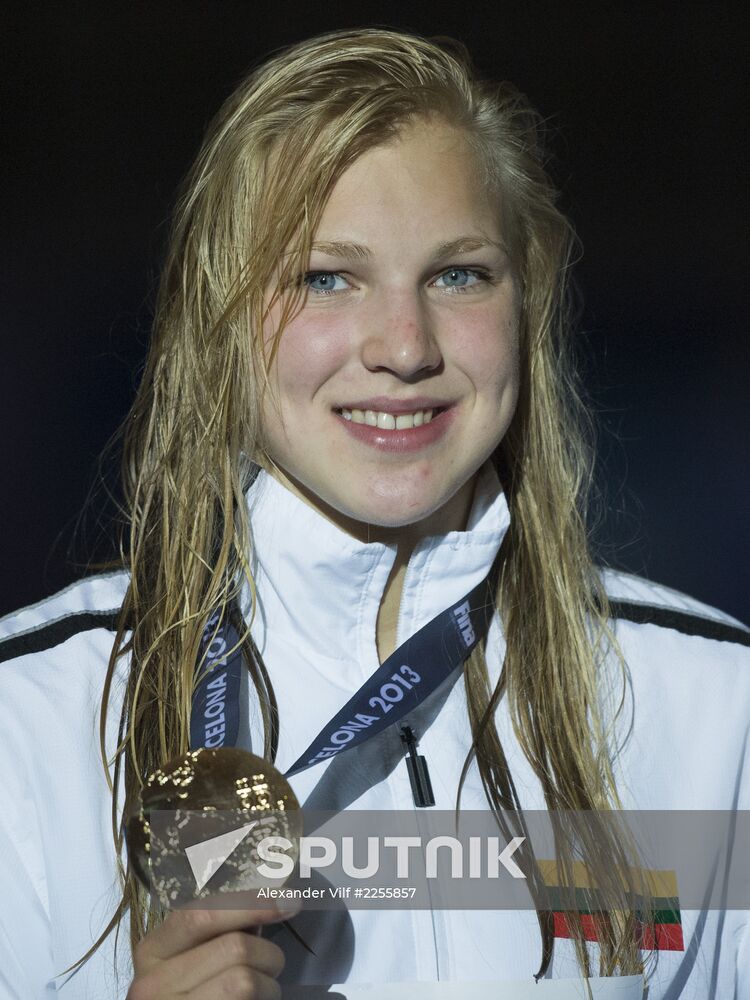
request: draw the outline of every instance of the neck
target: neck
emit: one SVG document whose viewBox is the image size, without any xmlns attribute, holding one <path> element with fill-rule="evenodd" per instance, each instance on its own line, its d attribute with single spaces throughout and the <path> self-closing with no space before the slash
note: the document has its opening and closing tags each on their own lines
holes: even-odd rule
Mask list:
<svg viewBox="0 0 750 1000">
<path fill-rule="evenodd" d="M 378 655 L 381 663 L 396 649 L 398 618 L 405 574 L 413 549 L 421 539 L 454 530 L 465 530 L 473 498 L 475 476 L 439 511 L 418 524 L 396 529 L 377 529 L 382 533 L 377 540 L 397 543 L 397 556 L 383 594 L 377 621 L 377 643 Z"/>
</svg>

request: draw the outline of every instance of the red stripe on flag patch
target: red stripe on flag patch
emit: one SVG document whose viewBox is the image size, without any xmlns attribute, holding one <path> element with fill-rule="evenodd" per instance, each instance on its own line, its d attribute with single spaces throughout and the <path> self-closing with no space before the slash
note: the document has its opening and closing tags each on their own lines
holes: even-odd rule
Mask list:
<svg viewBox="0 0 750 1000">
<path fill-rule="evenodd" d="M 574 937 L 572 929 L 564 912 L 554 912 L 554 936 L 558 938 L 564 938 L 568 939 Z M 580 920 L 585 940 L 594 942 L 598 940 L 597 930 L 595 920 L 591 914 L 580 914 Z"/>
<path fill-rule="evenodd" d="M 638 941 L 640 949 L 663 951 L 684 951 L 684 939 L 681 923 L 663 923 L 651 925 L 638 924 Z M 565 912 L 553 912 L 554 938 L 569 939 L 574 936 L 573 931 Z M 580 920 L 585 940 L 591 942 L 598 942 L 597 923 L 595 916 L 591 914 L 580 914 Z"/>
<path fill-rule="evenodd" d="M 639 947 L 643 949 L 663 951 L 685 951 L 682 925 L 678 923 L 659 923 L 652 925 L 639 924 Z"/>
</svg>

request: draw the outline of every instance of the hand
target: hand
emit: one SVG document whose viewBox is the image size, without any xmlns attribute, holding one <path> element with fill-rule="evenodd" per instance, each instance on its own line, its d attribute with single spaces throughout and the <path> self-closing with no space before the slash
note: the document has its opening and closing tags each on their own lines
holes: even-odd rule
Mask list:
<svg viewBox="0 0 750 1000">
<path fill-rule="evenodd" d="M 127 1000 L 170 1000 L 178 997 L 184 1000 L 213 1000 L 217 998 L 240 1000 L 279 1000 L 282 992 L 276 980 L 284 965 L 284 954 L 278 946 L 259 936 L 260 926 L 290 918 L 297 911 L 266 909 L 200 909 L 188 907 L 171 911 L 160 926 L 147 934 L 134 948 L 134 978 L 127 995 Z"/>
</svg>

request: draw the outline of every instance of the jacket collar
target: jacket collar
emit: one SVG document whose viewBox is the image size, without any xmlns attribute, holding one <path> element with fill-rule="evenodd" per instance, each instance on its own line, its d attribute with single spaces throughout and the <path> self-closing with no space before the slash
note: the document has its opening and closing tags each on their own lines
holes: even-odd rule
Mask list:
<svg viewBox="0 0 750 1000">
<path fill-rule="evenodd" d="M 263 470 L 248 491 L 253 548 L 251 562 L 258 600 L 252 631 L 261 654 L 279 641 L 315 657 L 317 667 L 329 672 L 342 687 L 358 687 L 378 666 L 375 640 L 377 616 L 384 589 L 396 556 L 396 544 L 362 543 L 338 527 Z M 407 567 L 401 603 L 397 640 L 401 644 L 426 623 L 477 585 L 487 574 L 510 522 L 508 507 L 493 465 L 489 462 L 480 470 L 467 529 L 420 540 Z M 244 595 L 245 611 L 249 611 L 249 594 Z"/>
</svg>

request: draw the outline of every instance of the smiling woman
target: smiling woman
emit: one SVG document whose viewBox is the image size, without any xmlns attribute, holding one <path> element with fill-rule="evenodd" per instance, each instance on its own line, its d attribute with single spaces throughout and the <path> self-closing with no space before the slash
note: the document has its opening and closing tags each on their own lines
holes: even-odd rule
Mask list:
<svg viewBox="0 0 750 1000">
<path fill-rule="evenodd" d="M 545 172 L 536 116 L 513 87 L 479 80 L 461 44 L 375 28 L 324 34 L 277 53 L 243 81 L 215 118 L 177 204 L 146 370 L 123 432 L 124 513 L 118 565 L 2 622 L 0 693 L 0 782 L 6 807 L 0 817 L 0 983 L 11 996 L 249 997 L 307 996 L 454 998 L 502 997 L 642 997 L 646 976 L 649 1000 L 742 996 L 749 992 L 747 910 L 681 909 L 673 872 L 648 872 L 619 810 L 733 810 L 750 805 L 746 760 L 750 711 L 750 632 L 720 612 L 654 584 L 593 565 L 585 519 L 591 455 L 573 367 L 567 289 L 573 235 Z M 554 861 L 520 850 L 528 909 L 353 909 L 302 913 L 263 937 L 243 932 L 286 916 L 257 909 L 165 910 L 139 884 L 123 836 L 144 784 L 171 758 L 202 746 L 200 667 L 229 669 L 241 660 L 236 689 L 211 702 L 210 738 L 252 750 L 285 771 L 302 806 L 317 810 L 395 811 L 418 825 L 424 808 L 477 810 L 505 832 L 524 828 L 528 811 L 541 810 L 552 826 Z M 219 630 L 232 627 L 242 657 L 209 658 Z M 129 919 L 129 949 L 112 932 Z M 711 880 L 692 899 L 710 898 Z"/>
<path fill-rule="evenodd" d="M 265 448 L 287 485 L 303 489 L 305 498 L 336 520 L 341 516 L 368 526 L 369 540 L 383 540 L 378 528 L 410 528 L 410 545 L 421 535 L 464 529 L 471 504 L 474 474 L 498 447 L 512 418 L 518 393 L 519 280 L 503 248 L 500 205 L 479 179 L 475 155 L 458 130 L 439 121 L 414 123 L 389 142 L 363 153 L 339 178 L 322 213 L 309 263 L 304 303 L 280 339 L 264 414 Z M 278 336 L 280 305 L 269 310 L 268 337 Z M 323 271 L 335 258 L 339 271 Z"/>
</svg>

